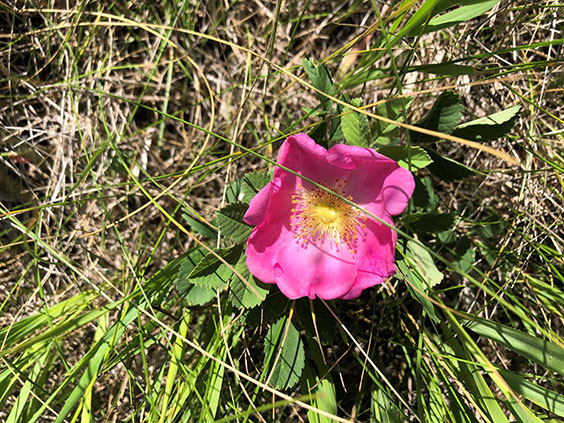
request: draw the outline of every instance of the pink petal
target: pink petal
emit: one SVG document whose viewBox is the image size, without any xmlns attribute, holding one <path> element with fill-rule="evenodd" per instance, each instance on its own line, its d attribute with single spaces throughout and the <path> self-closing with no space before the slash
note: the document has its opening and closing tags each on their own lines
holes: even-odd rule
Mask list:
<svg viewBox="0 0 564 423">
<path fill-rule="evenodd" d="M 243 220 L 250 225 L 258 225 L 262 223 L 265 219 L 267 215 L 271 196 L 274 183 L 270 182 L 253 197 L 250 202 L 249 208 L 244 215 Z"/>
<path fill-rule="evenodd" d="M 385 180 L 382 194 L 384 201 L 386 211 L 391 215 L 397 215 L 403 212 L 407 206 L 409 200 L 414 191 L 415 185 L 413 175 L 408 170 L 401 167 L 399 167 L 388 175 Z"/>
<path fill-rule="evenodd" d="M 306 296 L 312 299 L 316 297 L 327 299 L 339 298 L 350 290 L 356 277 L 356 268 L 351 255 L 346 246 L 338 249 L 327 247 L 321 247 L 311 243 L 304 247 L 293 239 L 286 240 L 274 254 L 274 272 L 276 276 L 276 282 L 280 290 L 290 299 L 294 299 Z"/>
<path fill-rule="evenodd" d="M 384 282 L 389 276 L 393 275 L 396 271 L 394 264 L 397 235 L 395 231 L 376 221 L 370 219 L 366 221 L 366 227 L 363 233 L 359 234 L 359 238 L 356 248 L 355 260 L 357 268 L 357 277 L 351 289 L 347 294 L 342 297 L 345 299 L 356 298 L 365 289 Z M 392 223 L 388 217 L 389 223 Z"/>
<path fill-rule="evenodd" d="M 289 137 L 282 145 L 279 152 L 277 163 L 282 165 L 321 184 L 327 181 L 331 184 L 337 179 L 341 179 L 349 175 L 352 165 L 354 168 L 352 161 L 343 156 L 339 159 L 332 157 L 333 162 L 329 162 L 329 155 L 326 149 L 319 145 L 306 134 L 301 133 Z M 278 167 L 274 170 L 274 175 L 284 178 L 292 174 Z M 309 183 L 303 182 L 304 187 L 310 187 Z"/>
<path fill-rule="evenodd" d="M 304 246 L 294 238 L 294 234 L 287 225 L 283 225 L 280 230 L 276 239 L 253 235 L 249 239 L 247 250 L 247 265 L 251 273 L 266 283 L 276 283 L 281 291 L 290 299 L 294 299 L 306 296 L 313 299 L 317 296 L 324 299 L 334 299 L 346 294 L 352 286 L 356 277 L 356 268 L 351 254 L 347 248 L 343 246 L 337 250 L 334 246 L 318 246 L 311 242 Z"/>
<path fill-rule="evenodd" d="M 339 144 L 330 149 L 330 153 L 338 155 L 346 155 L 354 162 L 355 170 L 351 173 L 345 189 L 353 197 L 353 201 L 377 216 L 383 217 L 385 212 L 391 215 L 399 214 L 404 210 L 415 186 L 412 174 L 392 160 L 370 149 Z"/>
</svg>

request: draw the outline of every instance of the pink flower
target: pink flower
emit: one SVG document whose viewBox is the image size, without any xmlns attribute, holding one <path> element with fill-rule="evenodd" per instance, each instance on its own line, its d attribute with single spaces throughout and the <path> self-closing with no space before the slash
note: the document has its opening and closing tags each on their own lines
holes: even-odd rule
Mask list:
<svg viewBox="0 0 564 423">
<path fill-rule="evenodd" d="M 247 264 L 251 273 L 263 282 L 277 284 L 282 293 L 291 299 L 302 297 L 329 299 L 339 298 L 350 299 L 358 297 L 362 290 L 380 283 L 395 273 L 394 256 L 397 235 L 395 231 L 363 213 L 343 200 L 276 166 L 273 179 L 253 198 L 243 220 L 254 227 L 247 244 Z M 339 144 L 328 150 L 316 144 L 307 134 L 298 134 L 289 137 L 281 146 L 277 162 L 352 201 L 389 224 L 394 225 L 391 216 L 399 214 L 405 209 L 414 189 L 414 180 L 412 174 L 392 160 L 370 149 Z"/>
</svg>

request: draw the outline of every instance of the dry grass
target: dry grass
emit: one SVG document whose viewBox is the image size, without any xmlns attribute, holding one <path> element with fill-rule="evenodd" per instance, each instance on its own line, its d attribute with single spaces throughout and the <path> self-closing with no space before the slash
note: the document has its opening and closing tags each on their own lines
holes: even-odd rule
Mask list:
<svg viewBox="0 0 564 423">
<path fill-rule="evenodd" d="M 303 58 L 325 59 L 378 21 L 371 2 L 282 2 L 278 13 L 276 3 L 246 0 L 227 6 L 225 2 L 156 3 L 145 1 L 110 4 L 86 1 L 70 7 L 64 2 L 7 2 L 0 13 L 0 204 L 11 212 L 0 216 L 0 327 L 8 327 L 22 318 L 95 286 L 117 300 L 192 246 L 193 240 L 181 232 L 148 199 L 149 195 L 181 223 L 184 206 L 211 220 L 224 200 L 226 184 L 250 170 L 266 168 L 264 163 L 215 137 L 214 133 L 273 158 L 284 135 L 316 122 L 314 116 L 302 121 L 306 109 L 318 105 L 317 97 L 290 77 L 288 72 L 306 78 L 298 68 Z M 562 226 L 564 186 L 559 171 L 563 167 L 562 46 L 504 51 L 509 48 L 562 38 L 562 8 L 551 2 L 533 8 L 525 1 L 503 1 L 487 17 L 477 18 L 459 27 L 423 36 L 409 57 L 410 46 L 404 44 L 395 54 L 398 67 L 439 63 L 463 57 L 482 72 L 472 75 L 442 78 L 421 72 L 404 73 L 401 92 L 414 98 L 408 122 L 416 122 L 430 109 L 433 94 L 453 86 L 471 111 L 480 117 L 519 103 L 523 106 L 521 117 L 511 135 L 493 143 L 520 161 L 521 169 L 513 169 L 501 160 L 455 143 L 442 143 L 437 151 L 487 173 L 458 182 L 436 182 L 441 211 L 457 210 L 465 219 L 481 222 L 496 214 L 508 223 L 503 234 L 490 247 L 499 254 L 493 263 L 483 258 L 475 265 L 496 280 L 501 292 L 521 282 L 524 274 L 545 276 L 537 245 L 548 245 L 562 256 L 564 247 Z M 392 296 L 376 307 L 370 294 L 353 306 L 337 305 L 350 315 L 347 323 L 370 353 L 379 358 L 386 373 L 400 382 L 411 404 L 417 403 L 401 346 L 387 341 L 375 346 L 375 340 L 392 340 L 399 329 L 414 334 L 410 321 L 355 320 L 354 307 L 371 317 L 382 311 L 400 314 L 401 307 Z M 131 392 L 125 365 L 120 364 L 97 381 L 98 398 L 106 422 L 130 418 L 142 391 Z M 48 391 L 85 352 L 97 327 L 88 324 L 63 341 L 60 361 L 46 387 Z M 367 105 L 397 93 L 396 85 L 388 78 L 344 89 L 350 98 L 362 96 Z M 483 306 L 489 316 L 498 312 L 478 290 L 467 288 L 465 302 L 473 311 Z M 363 369 L 352 358 L 337 365 L 337 371 L 347 376 Z M 151 378 L 157 374 L 163 359 L 147 350 Z M 555 315 L 542 318 L 558 336 L 563 337 L 561 320 Z M 523 287 L 530 308 L 545 314 L 542 302 L 534 300 L 534 291 Z M 355 393 L 367 384 L 354 378 L 342 384 Z M 334 363 L 347 349 L 337 344 L 327 358 Z M 143 365 L 137 358 L 128 364 L 135 375 L 143 375 Z M 492 351 L 491 359 L 510 368 L 506 356 Z M 289 70 L 282 74 L 250 50 Z M 392 67 L 389 55 L 374 64 L 375 69 Z M 336 76 L 342 56 L 326 63 Z M 395 8 L 377 1 L 384 19 Z M 362 55 L 349 60 L 350 70 L 362 65 Z M 194 33 L 206 34 L 226 41 L 219 44 Z M 552 256 L 553 265 L 562 270 L 562 258 Z M 469 233 L 462 219 L 455 231 Z M 84 275 L 82 279 L 69 269 L 68 262 Z M 502 259 L 511 265 L 506 269 L 498 265 Z M 354 394 L 343 407 L 355 404 Z M 295 25 L 308 3 L 300 25 Z M 34 236 L 21 235 L 26 227 Z M 396 281 L 391 286 L 403 291 Z"/>
</svg>

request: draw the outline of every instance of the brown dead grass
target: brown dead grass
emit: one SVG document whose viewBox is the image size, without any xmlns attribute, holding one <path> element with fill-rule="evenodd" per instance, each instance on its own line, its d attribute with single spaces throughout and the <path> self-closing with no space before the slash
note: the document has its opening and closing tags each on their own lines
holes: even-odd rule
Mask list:
<svg viewBox="0 0 564 423">
<path fill-rule="evenodd" d="M 0 143 L 0 201 L 22 223 L 82 271 L 96 286 L 115 284 L 114 296 L 129 290 L 137 278 L 152 274 L 188 248 L 192 241 L 176 231 L 133 182 L 120 163 L 119 153 L 124 157 L 131 173 L 154 198 L 166 187 L 175 186 L 157 201 L 171 213 L 181 201 L 210 220 L 222 202 L 225 183 L 247 171 L 266 166 L 249 155 L 226 166 L 226 159 L 203 169 L 197 167 L 238 151 L 212 137 L 206 144 L 206 133 L 196 127 L 207 128 L 249 148 L 276 138 L 318 101 L 313 95 L 282 73 L 263 78 L 272 69 L 260 59 L 234 48 L 176 31 L 169 37 L 173 49 L 140 25 L 96 24 L 109 19 L 88 13 L 98 10 L 96 3 L 61 11 L 31 11 L 48 5 L 7 3 L 14 11 L 0 13 L 0 77 L 0 122 L 3 128 Z M 444 210 L 455 208 L 470 199 L 478 205 L 471 218 L 478 220 L 492 210 L 507 217 L 519 231 L 542 243 L 548 240 L 561 253 L 564 247 L 562 228 L 554 223 L 562 220 L 562 182 L 540 158 L 563 164 L 562 122 L 523 101 L 527 97 L 557 117 L 562 116 L 562 63 L 493 77 L 481 75 L 433 80 L 421 72 L 406 75 L 403 92 L 415 95 L 410 122 L 416 122 L 431 107 L 431 97 L 416 94 L 427 89 L 435 93 L 452 84 L 475 115 L 482 116 L 519 103 L 525 109 L 511 137 L 494 143 L 521 161 L 523 172 L 510 170 L 502 161 L 458 144 L 443 144 L 439 151 L 481 170 L 504 170 L 458 183 L 441 185 Z M 191 22 L 194 30 L 246 47 L 291 70 L 307 57 L 323 59 L 351 41 L 376 20 L 369 1 L 349 11 L 354 2 L 312 2 L 306 20 L 290 38 L 305 1 L 284 2 L 275 31 L 276 4 L 257 0 L 240 1 L 227 11 L 222 3 L 203 2 L 191 18 L 171 24 L 179 28 Z M 0 302 L 9 301 L 0 320 L 3 327 L 86 287 L 62 263 L 24 237 L 5 216 L 0 216 Z M 562 37 L 562 18 L 557 9 L 527 7 L 528 1 L 503 1 L 490 17 L 474 20 L 455 33 L 449 30 L 423 37 L 412 64 L 436 63 L 467 55 Z M 562 50 L 558 47 L 493 55 L 474 64 L 485 69 L 562 57 Z M 175 16 L 168 16 L 159 3 L 139 2 L 102 11 L 146 23 L 171 23 Z M 390 90 L 377 81 L 348 91 L 351 98 L 361 94 L 367 103 L 385 99 Z M 123 376 L 119 369 L 105 379 L 112 387 L 105 406 L 121 395 L 119 419 L 129 414 L 122 385 L 115 385 Z M 506 243 L 504 247 L 527 259 L 533 254 L 529 246 Z M 64 352 L 71 360 L 83 354 L 79 341 Z M 167 101 L 166 111 L 194 125 L 169 118 L 159 125 Z M 390 361 L 388 373 L 396 373 L 403 364 Z M 334 74 L 341 63 L 339 58 L 327 64 Z M 274 158 L 276 145 L 263 151 Z M 92 336 L 92 327 L 75 337 Z M 388 67 L 390 63 L 384 60 L 374 66 Z M 486 41 L 483 27 L 492 28 Z M 187 175 L 181 173 L 190 168 L 199 169 Z M 158 179 L 159 185 L 148 180 L 146 175 Z M 207 85 L 214 93 L 211 102 Z M 383 358 L 386 350 L 376 351 Z"/>
</svg>

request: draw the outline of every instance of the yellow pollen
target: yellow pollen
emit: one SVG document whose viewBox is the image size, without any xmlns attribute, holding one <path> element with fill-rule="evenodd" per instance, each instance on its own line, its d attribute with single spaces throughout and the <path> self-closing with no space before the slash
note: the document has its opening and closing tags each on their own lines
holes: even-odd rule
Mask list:
<svg viewBox="0 0 564 423">
<path fill-rule="evenodd" d="M 333 194 L 317 187 L 308 190 L 299 185 L 299 192 L 292 196 L 292 202 L 295 206 L 291 209 L 293 222 L 292 228 L 295 232 L 295 238 L 303 241 L 303 247 L 309 242 L 317 240 L 326 241 L 336 246 L 344 243 L 348 245 L 350 253 L 355 254 L 354 244 L 357 237 L 357 232 L 367 226 L 361 223 L 367 219 L 360 211 L 340 198 Z M 351 196 L 344 191 L 347 181 L 337 181 L 330 189 L 342 197 L 352 200 Z M 324 185 L 328 187 L 327 180 Z"/>
</svg>

